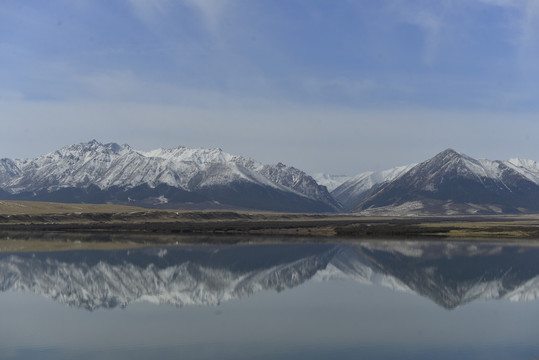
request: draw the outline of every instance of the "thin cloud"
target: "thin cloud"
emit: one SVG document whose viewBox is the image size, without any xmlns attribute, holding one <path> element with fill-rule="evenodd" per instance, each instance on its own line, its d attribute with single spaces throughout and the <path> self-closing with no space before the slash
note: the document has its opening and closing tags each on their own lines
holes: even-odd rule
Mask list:
<svg viewBox="0 0 539 360">
<path fill-rule="evenodd" d="M 227 9 L 229 5 L 229 1 L 225 0 L 184 0 L 185 3 L 198 11 L 202 17 L 208 31 L 214 35 L 218 34 L 222 17 Z"/>
<path fill-rule="evenodd" d="M 153 25 L 161 18 L 166 15 L 168 10 L 172 4 L 171 0 L 126 0 L 134 12 L 136 16 L 148 25 Z"/>
<path fill-rule="evenodd" d="M 520 54 L 523 65 L 526 68 L 531 65 L 535 70 L 539 70 L 537 63 L 537 55 L 539 55 L 539 47 L 537 46 L 539 26 L 539 2 L 535 1 L 528 1 L 524 10 L 524 17 L 521 26 L 522 31 L 521 34 Z"/>
<path fill-rule="evenodd" d="M 180 2 L 176 2 L 171 0 L 126 0 L 137 17 L 150 27 L 158 26 L 162 22 L 164 17 L 166 17 L 175 9 L 181 6 L 186 6 L 194 10 L 200 16 L 207 31 L 213 35 L 219 34 L 221 20 L 226 10 L 229 6 L 229 0 L 184 0 Z"/>
<path fill-rule="evenodd" d="M 500 7 L 516 11 L 518 15 L 513 18 L 513 25 L 517 30 L 517 36 L 514 41 L 519 57 L 519 63 L 523 70 L 527 71 L 532 70 L 539 70 L 539 67 L 536 60 L 539 53 L 539 49 L 537 42 L 539 39 L 539 1 L 535 0 L 479 0 L 480 2 L 488 5 Z"/>
<path fill-rule="evenodd" d="M 509 6 L 510 7 L 519 7 L 522 5 L 527 3 L 527 0 L 480 0 L 478 1 L 486 4 L 500 6 L 505 7 Z"/>
<path fill-rule="evenodd" d="M 431 65 L 435 62 L 441 42 L 443 41 L 443 31 L 446 24 L 444 18 L 445 14 L 449 5 L 445 2 L 422 2 L 394 1 L 390 7 L 397 16 L 398 22 L 405 23 L 418 27 L 422 31 L 424 40 L 423 59 L 426 64 Z"/>
<path fill-rule="evenodd" d="M 424 57 L 427 64 L 431 64 L 435 59 L 437 49 L 439 42 L 440 32 L 443 25 L 442 21 L 439 16 L 428 12 L 424 11 L 418 13 L 414 18 L 415 23 L 423 29 L 425 33 L 425 48 Z"/>
</svg>

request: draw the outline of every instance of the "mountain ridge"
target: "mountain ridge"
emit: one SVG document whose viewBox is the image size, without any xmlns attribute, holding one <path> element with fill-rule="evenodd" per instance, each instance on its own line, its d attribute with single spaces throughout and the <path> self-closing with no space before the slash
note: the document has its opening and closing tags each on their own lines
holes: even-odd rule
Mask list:
<svg viewBox="0 0 539 360">
<path fill-rule="evenodd" d="M 0 159 L 0 189 L 14 200 L 33 200 L 79 202 L 109 202 L 144 206 L 173 207 L 187 203 L 202 203 L 242 208 L 283 211 L 330 212 L 338 210 L 340 206 L 330 195 L 326 188 L 318 185 L 314 179 L 300 170 L 280 163 L 275 165 L 264 165 L 250 158 L 226 153 L 219 149 L 192 149 L 181 146 L 173 149 L 158 149 L 146 152 L 135 150 L 128 145 L 119 145 L 115 143 L 103 144 L 93 140 L 87 143 L 70 145 L 34 159 Z"/>
<path fill-rule="evenodd" d="M 419 164 L 366 199 L 355 209 L 362 210 L 374 207 L 397 206 L 407 203 L 420 201 L 423 205 L 423 213 L 443 213 L 447 214 L 466 213 L 470 214 L 487 213 L 517 213 L 539 211 L 539 186 L 525 177 L 519 172 L 509 167 L 502 161 L 477 160 L 453 150 L 448 149 Z"/>
<path fill-rule="evenodd" d="M 361 173 L 349 179 L 336 188 L 331 193 L 343 206 L 345 210 L 351 210 L 364 199 L 375 191 L 383 184 L 390 182 L 409 170 L 417 164 L 409 164 L 411 165 L 400 166 L 389 169 L 376 172 L 372 171 Z"/>
<path fill-rule="evenodd" d="M 504 161 L 497 160 L 477 159 L 451 149 L 447 149 L 420 163 L 386 170 L 387 176 L 382 176 L 383 172 L 378 172 L 374 178 L 371 173 L 361 174 L 332 191 L 332 195 L 350 211 L 368 215 L 457 215 L 515 213 L 534 213 L 539 211 L 539 166 L 535 161 L 515 159 Z"/>
<path fill-rule="evenodd" d="M 0 198 L 7 200 L 31 200 L 79 203 L 111 203 L 146 207 L 200 209 L 206 208 L 259 210 L 301 212 L 350 212 L 368 215 L 459 215 L 517 213 L 539 213 L 539 164 L 532 160 L 513 158 L 507 161 L 476 159 L 452 149 L 447 149 L 420 163 L 400 166 L 385 170 L 365 172 L 352 177 L 317 174 L 310 176 L 299 169 L 279 163 L 272 165 L 263 164 L 246 156 L 229 154 L 218 148 L 208 149 L 182 147 L 141 151 L 114 143 L 104 144 L 94 140 L 86 143 L 73 144 L 33 159 L 0 159 Z"/>
</svg>

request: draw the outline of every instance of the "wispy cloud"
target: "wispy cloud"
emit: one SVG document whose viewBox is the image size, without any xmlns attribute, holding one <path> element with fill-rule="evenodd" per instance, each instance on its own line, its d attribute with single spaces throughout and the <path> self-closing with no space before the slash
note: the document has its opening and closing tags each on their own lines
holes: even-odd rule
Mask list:
<svg viewBox="0 0 539 360">
<path fill-rule="evenodd" d="M 152 25 L 159 21 L 160 19 L 168 13 L 168 10 L 173 3 L 171 0 L 127 0 L 128 4 L 129 4 L 136 15 L 139 18 L 147 24 Z"/>
<path fill-rule="evenodd" d="M 438 1 L 434 2 L 430 1 L 405 1 L 398 0 L 391 2 L 389 8 L 396 17 L 397 22 L 408 24 L 415 26 L 421 30 L 423 38 L 423 51 L 422 55 L 424 63 L 431 66 L 435 61 L 437 57 L 439 48 L 443 39 L 443 32 L 446 25 L 445 15 L 450 4 L 444 1 Z"/>
<path fill-rule="evenodd" d="M 426 11 L 421 11 L 411 18 L 414 22 L 422 28 L 425 34 L 425 49 L 424 56 L 426 64 L 431 64 L 435 60 L 437 48 L 440 40 L 440 32 L 443 26 L 442 20 L 440 16 Z"/>
<path fill-rule="evenodd" d="M 183 0 L 186 4 L 194 8 L 199 12 L 202 17 L 208 31 L 214 35 L 219 34 L 221 20 L 230 3 L 228 0 Z"/>
<path fill-rule="evenodd" d="M 184 0 L 180 1 L 166 0 L 126 0 L 137 17 L 149 26 L 154 27 L 165 21 L 162 19 L 167 17 L 176 9 L 185 6 L 194 10 L 200 16 L 201 21 L 208 32 L 213 35 L 219 34 L 221 20 L 230 3 L 230 0 Z"/>
<path fill-rule="evenodd" d="M 539 71 L 539 64 L 537 60 L 539 53 L 539 1 L 535 0 L 478 0 L 481 2 L 488 5 L 500 7 L 516 12 L 517 15 L 512 18 L 513 24 L 517 31 L 517 36 L 514 40 L 520 64 L 523 70 L 528 71 L 532 70 Z"/>
<path fill-rule="evenodd" d="M 539 47 L 538 43 L 539 37 L 539 2 L 535 0 L 533 1 L 526 1 L 526 5 L 524 9 L 524 16 L 521 24 L 520 55 L 523 63 L 522 65 L 526 68 L 532 66 L 534 70 L 539 70 L 539 65 L 537 61 L 537 58 L 539 54 Z"/>
<path fill-rule="evenodd" d="M 406 20 L 412 24 L 416 25 L 422 29 L 424 34 L 424 52 L 423 56 L 426 63 L 431 65 L 435 59 L 438 46 L 440 42 L 440 34 L 444 24 L 441 15 L 437 13 L 423 9 L 417 12 L 408 12 L 406 15 Z"/>
</svg>

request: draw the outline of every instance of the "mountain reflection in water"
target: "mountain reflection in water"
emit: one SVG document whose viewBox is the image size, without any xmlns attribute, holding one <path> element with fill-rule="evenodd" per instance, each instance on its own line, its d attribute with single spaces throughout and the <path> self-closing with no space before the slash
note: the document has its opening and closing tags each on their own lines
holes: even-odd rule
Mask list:
<svg viewBox="0 0 539 360">
<path fill-rule="evenodd" d="M 310 280 L 352 279 L 361 283 L 386 286 L 397 290 L 417 293 L 448 309 L 479 299 L 483 300 L 504 298 L 512 301 L 533 300 L 539 296 L 539 247 L 507 246 L 465 243 L 391 242 L 372 241 L 353 244 L 265 245 L 199 247 L 157 247 L 110 251 L 74 251 L 64 252 L 0 254 L 0 291 L 31 291 L 70 306 L 89 309 L 124 307 L 131 303 L 139 301 L 179 306 L 196 305 L 217 305 L 227 300 L 245 297 L 263 290 L 280 291 L 297 286 Z"/>
</svg>

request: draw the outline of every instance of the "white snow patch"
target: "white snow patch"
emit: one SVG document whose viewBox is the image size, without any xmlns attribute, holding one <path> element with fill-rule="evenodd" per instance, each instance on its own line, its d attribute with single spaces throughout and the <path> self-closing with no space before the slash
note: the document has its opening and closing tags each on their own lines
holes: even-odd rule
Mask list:
<svg viewBox="0 0 539 360">
<path fill-rule="evenodd" d="M 352 177 L 345 175 L 335 175 L 323 173 L 316 173 L 312 175 L 312 176 L 315 181 L 320 185 L 326 186 L 326 187 L 330 192 L 334 190 L 345 182 L 351 179 Z"/>
</svg>

